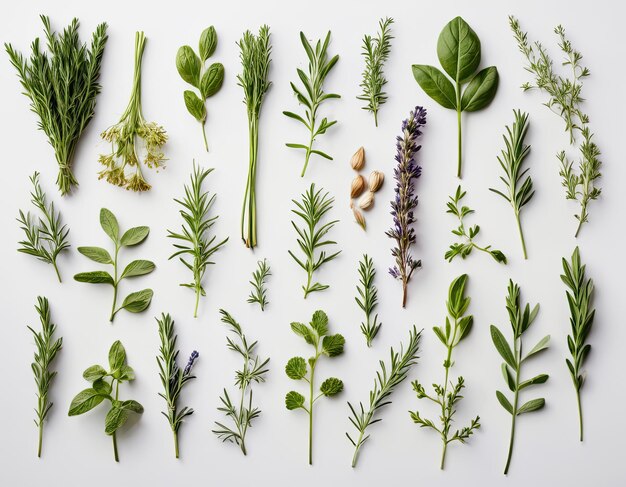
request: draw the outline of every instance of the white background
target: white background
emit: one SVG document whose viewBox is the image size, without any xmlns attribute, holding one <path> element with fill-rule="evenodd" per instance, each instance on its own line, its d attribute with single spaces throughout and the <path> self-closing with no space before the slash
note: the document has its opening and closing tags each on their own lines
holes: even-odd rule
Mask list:
<svg viewBox="0 0 626 487">
<path fill-rule="evenodd" d="M 207 485 L 288 485 L 408 483 L 446 485 L 566 485 L 622 485 L 626 477 L 622 468 L 625 427 L 621 418 L 625 395 L 620 372 L 626 332 L 617 307 L 623 296 L 618 273 L 623 271 L 621 234 L 624 130 L 617 103 L 623 90 L 622 45 L 617 41 L 623 15 L 607 2 L 559 1 L 495 2 L 314 2 L 286 7 L 277 2 L 109 2 L 9 2 L 0 20 L 0 37 L 24 52 L 43 30 L 37 14 L 47 13 L 58 31 L 79 16 L 82 39 L 86 41 L 99 21 L 108 21 L 109 29 L 96 114 L 80 142 L 73 167 L 80 186 L 74 195 L 61 199 L 55 188 L 57 165 L 5 54 L 0 57 L 0 131 L 2 135 L 1 252 L 2 327 L 0 427 L 0 483 L 7 486 L 54 485 L 171 485 L 197 481 Z M 407 337 L 410 325 L 424 328 L 420 362 L 409 374 L 427 384 L 442 381 L 444 350 L 430 329 L 445 318 L 445 300 L 450 280 L 467 271 L 475 328 L 456 351 L 453 373 L 465 375 L 467 389 L 456 416 L 459 428 L 480 413 L 482 426 L 468 444 L 449 447 L 446 472 L 439 471 L 440 439 L 431 431 L 416 428 L 406 411 L 413 408 L 436 420 L 438 412 L 415 397 L 408 380 L 397 389 L 362 451 L 357 470 L 349 468 L 353 449 L 343 433 L 351 430 L 346 401 L 366 401 L 380 359 Z M 560 119 L 543 107 L 544 93 L 523 93 L 518 86 L 528 78 L 507 23 L 507 14 L 516 14 L 532 39 L 542 40 L 556 60 L 560 58 L 552 28 L 562 22 L 592 72 L 584 87 L 585 106 L 604 159 L 601 200 L 590 204 L 590 221 L 574 240 L 576 204 L 564 200 L 555 153 L 569 144 Z M 501 82 L 494 102 L 486 110 L 464 116 L 464 188 L 468 190 L 467 203 L 477 211 L 467 223 L 481 223 L 481 240 L 503 250 L 511 262 L 503 267 L 482 253 L 450 264 L 443 259 L 455 220 L 444 212 L 447 198 L 457 186 L 455 112 L 443 109 L 421 91 L 411 75 L 411 63 L 437 64 L 436 41 L 442 26 L 457 14 L 465 17 L 482 41 L 482 66 L 497 65 Z M 154 190 L 140 196 L 97 180 L 97 155 L 107 150 L 98 135 L 120 117 L 129 99 L 132 77 L 134 32 L 142 28 L 148 39 L 143 62 L 143 107 L 146 118 L 163 124 L 169 133 L 167 170 L 147 173 Z M 541 311 L 527 338 L 529 344 L 549 333 L 554 337 L 549 351 L 529 364 L 523 375 L 549 372 L 549 383 L 524 393 L 524 397 L 546 396 L 547 408 L 519 419 L 514 456 L 508 480 L 502 476 L 511 419 L 494 398 L 496 388 L 503 389 L 499 358 L 488 335 L 491 322 L 510 332 L 503 303 L 509 277 L 521 284 L 523 301 L 541 302 Z M 387 275 L 392 242 L 383 233 L 391 225 L 388 202 L 392 197 L 395 139 L 403 120 L 417 103 L 429 109 L 419 160 L 424 173 L 418 181 L 417 244 L 413 251 L 425 266 L 411 281 L 407 309 L 400 308 L 401 286 Z M 216 169 L 208 179 L 210 189 L 217 192 L 215 233 L 231 238 L 207 274 L 199 319 L 192 319 L 194 293 L 177 285 L 191 278 L 179 262 L 166 260 L 173 250 L 165 229 L 177 229 L 181 221 L 172 198 L 180 196 L 194 160 Z M 112 326 L 107 321 L 112 289 L 73 282 L 73 273 L 99 268 L 75 251 L 78 245 L 109 245 L 97 221 L 101 206 L 113 210 L 123 228 L 148 224 L 152 230 L 145 245 L 123 252 L 120 259 L 151 258 L 158 264 L 154 274 L 122 284 L 122 293 L 151 286 L 156 294 L 148 311 L 138 315 L 121 312 Z M 240 70 L 236 41 L 247 28 L 256 32 L 262 23 L 270 24 L 272 36 L 271 89 L 262 108 L 258 178 L 259 246 L 253 253 L 239 241 L 239 216 L 248 163 L 246 113 L 235 77 Z M 307 421 L 303 412 L 288 412 L 283 404 L 285 392 L 302 384 L 292 383 L 282 371 L 289 356 L 309 354 L 308 346 L 288 329 L 291 321 L 307 321 L 316 308 L 328 311 L 331 330 L 346 335 L 346 354 L 320 364 L 320 377 L 332 374 L 345 379 L 343 395 L 317 403 L 313 468 L 306 465 Z M 248 434 L 248 458 L 210 433 L 223 386 L 231 388 L 239 358 L 225 347 L 226 328 L 219 320 L 218 308 L 228 309 L 271 362 L 267 383 L 255 388 L 255 398 L 263 413 Z M 283 145 L 306 140 L 303 128 L 280 113 L 286 109 L 300 111 L 288 85 L 306 59 L 298 38 L 300 28 L 313 40 L 332 30 L 330 53 L 342 56 L 325 87 L 343 98 L 323 105 L 322 113 L 339 121 L 317 144 L 335 157 L 334 163 L 314 158 L 304 179 L 299 178 L 303 155 Z M 120 464 L 113 463 L 111 440 L 103 433 L 105 406 L 79 417 L 66 416 L 70 399 L 87 385 L 80 375 L 88 365 L 106 362 L 108 348 L 116 338 L 123 341 L 138 380 L 122 387 L 121 397 L 138 399 L 146 408 L 139 421 L 119 433 Z M 298 198 L 312 181 L 337 198 L 331 216 L 341 220 L 332 233 L 344 252 L 315 276 L 332 287 L 303 301 L 300 286 L 306 278 L 286 252 L 297 244 L 290 223 L 291 198 Z M 579 444 L 574 390 L 565 363 L 568 314 L 561 274 L 561 256 L 569 256 L 577 244 L 597 287 L 596 316 L 583 396 L 586 442 Z M 182 357 L 198 349 L 197 379 L 186 388 L 180 401 L 197 411 L 180 430 L 181 460 L 174 460 L 170 428 L 160 413 L 163 407 L 155 357 L 159 347 L 155 315 L 169 311 L 176 322 Z M 512 123 L 514 107 L 530 112 L 530 168 L 537 194 L 522 214 L 530 260 L 523 261 L 511 207 L 487 189 L 499 184 L 497 160 L 505 124 Z M 15 251 L 22 236 L 15 219 L 19 208 L 29 209 L 29 175 L 36 171 L 70 227 L 71 252 L 58 259 L 65 282 L 57 284 L 51 267 Z M 174 57 L 181 44 L 195 45 L 202 30 L 213 23 L 220 41 L 213 60 L 225 65 L 225 86 L 208 104 L 207 134 L 211 151 L 204 153 L 199 126 L 187 112 L 181 97 L 186 86 L 175 70 Z M 50 393 L 54 404 L 46 425 L 43 459 L 36 459 L 35 388 L 30 367 L 34 345 L 26 324 L 40 326 L 33 306 L 37 295 L 48 296 L 64 347 L 54 366 L 59 373 Z M 363 33 L 375 33 L 381 16 L 395 17 L 393 49 L 387 68 L 389 101 L 380 112 L 378 129 L 356 99 L 363 63 L 359 50 Z M 367 148 L 367 170 L 380 169 L 388 176 L 368 217 L 367 234 L 353 223 L 346 196 L 353 173 L 347 161 L 361 144 Z M 358 258 L 369 252 L 377 267 L 382 331 L 369 350 L 358 328 L 362 317 L 354 301 Z M 267 312 L 246 303 L 249 277 L 258 259 L 267 257 L 272 267 Z"/>
</svg>

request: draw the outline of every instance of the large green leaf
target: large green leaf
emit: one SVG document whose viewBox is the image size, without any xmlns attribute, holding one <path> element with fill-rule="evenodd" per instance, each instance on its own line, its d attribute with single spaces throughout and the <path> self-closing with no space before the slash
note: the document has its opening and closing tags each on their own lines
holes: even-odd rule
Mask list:
<svg viewBox="0 0 626 487">
<path fill-rule="evenodd" d="M 176 57 L 176 67 L 183 80 L 195 87 L 199 89 L 199 83 L 201 67 L 201 62 L 199 58 L 190 46 L 185 45 L 179 48 Z"/>
<path fill-rule="evenodd" d="M 205 62 L 208 58 L 212 56 L 216 49 L 218 40 L 215 28 L 212 25 L 203 31 L 200 37 L 199 44 L 199 51 L 202 62 Z"/>
<path fill-rule="evenodd" d="M 133 277 L 144 275 L 151 273 L 155 269 L 155 265 L 152 261 L 144 260 L 134 260 L 128 264 L 122 273 L 120 279 L 124 278 Z"/>
<path fill-rule="evenodd" d="M 437 46 L 437 54 L 441 65 L 451 78 L 453 78 L 457 83 L 461 83 L 471 76 L 477 70 L 480 63 L 481 55 L 481 46 L 479 38 L 467 23 L 461 17 L 457 17 L 452 20 L 444 27 L 439 36 Z"/>
<path fill-rule="evenodd" d="M 130 410 L 115 406 L 110 409 L 105 418 L 105 432 L 107 435 L 111 435 L 117 431 L 127 420 L 129 415 L 129 411 Z"/>
<path fill-rule="evenodd" d="M 456 109 L 456 96 L 454 87 L 450 81 L 443 73 L 433 66 L 425 65 L 413 65 L 412 70 L 415 79 L 422 89 L 434 100 L 444 107 L 450 109 Z"/>
<path fill-rule="evenodd" d="M 299 380 L 305 377 L 307 370 L 306 360 L 301 357 L 293 357 L 287 362 L 285 369 L 286 375 L 291 379 L 295 380 Z"/>
<path fill-rule="evenodd" d="M 339 334 L 334 334 L 336 335 L 324 336 L 322 343 L 322 352 L 330 357 L 334 357 L 339 355 L 343 353 L 344 349 L 345 340 L 343 336 Z"/>
<path fill-rule="evenodd" d="M 200 91 L 205 99 L 206 99 L 216 94 L 222 86 L 224 78 L 224 66 L 220 63 L 212 63 L 202 76 L 200 83 Z"/>
<path fill-rule="evenodd" d="M 122 236 L 120 242 L 122 246 L 133 246 L 138 244 L 142 242 L 148 236 L 150 229 L 146 226 L 139 226 L 128 229 Z"/>
<path fill-rule="evenodd" d="M 72 401 L 68 413 L 69 416 L 74 416 L 84 414 L 98 405 L 103 401 L 105 397 L 92 388 L 89 388 L 82 391 L 75 396 Z"/>
<path fill-rule="evenodd" d="M 116 218 L 114 214 L 109 210 L 103 207 L 100 212 L 100 223 L 102 228 L 109 237 L 117 244 L 119 236 L 119 226 Z"/>
<path fill-rule="evenodd" d="M 126 358 L 126 354 L 125 349 L 121 341 L 117 340 L 112 345 L 109 351 L 109 355 L 108 356 L 110 371 L 113 372 L 121 368 L 125 364 Z"/>
<path fill-rule="evenodd" d="M 328 318 L 325 312 L 321 310 L 318 310 L 313 313 L 312 319 L 310 324 L 313 329 L 317 332 L 319 336 L 327 335 L 328 331 Z"/>
<path fill-rule="evenodd" d="M 92 260 L 99 263 L 106 264 L 112 264 L 113 261 L 109 253 L 106 249 L 98 247 L 92 247 L 87 246 L 83 247 L 77 247 L 78 252 Z"/>
<path fill-rule="evenodd" d="M 489 105 L 495 96 L 498 87 L 499 77 L 496 67 L 492 66 L 482 70 L 474 76 L 463 92 L 461 100 L 461 110 L 470 112 L 479 110 Z"/>
<path fill-rule="evenodd" d="M 138 313 L 144 311 L 150 304 L 151 300 L 153 296 L 153 291 L 150 289 L 145 289 L 140 291 L 131 293 L 125 298 L 122 304 L 121 308 L 133 313 Z"/>
</svg>

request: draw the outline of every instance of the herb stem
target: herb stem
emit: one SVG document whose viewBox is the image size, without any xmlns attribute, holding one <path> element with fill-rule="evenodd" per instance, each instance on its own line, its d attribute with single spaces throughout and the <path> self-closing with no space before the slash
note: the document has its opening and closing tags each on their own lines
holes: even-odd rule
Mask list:
<svg viewBox="0 0 626 487">
<path fill-rule="evenodd" d="M 61 276 L 56 262 L 56 256 L 52 261 L 53 266 L 55 270 L 59 283 L 63 283 L 62 282 Z"/>
<path fill-rule="evenodd" d="M 518 350 L 517 342 L 515 345 L 516 361 L 516 369 L 515 388 L 513 408 L 512 416 L 511 429 L 510 441 L 509 448 L 506 465 L 505 464 L 504 474 L 507 475 L 512 457 L 512 453 L 513 449 L 515 432 L 516 418 L 518 410 L 519 390 L 520 365 L 521 361 L 521 342 Z"/>
<path fill-rule="evenodd" d="M 527 253 L 524 236 L 520 220 L 520 216 L 518 211 L 515 215 L 516 217 L 517 225 L 521 241 L 523 252 L 524 259 L 527 260 Z"/>
<path fill-rule="evenodd" d="M 577 238 L 582 226 L 585 221 L 584 219 L 580 218 L 579 220 L 579 224 L 575 233 L 575 238 Z M 585 214 L 585 210 L 583 210 L 582 214 Z"/>
<path fill-rule="evenodd" d="M 460 83 L 456 82 L 456 99 L 457 117 L 458 139 L 458 163 L 457 176 L 460 180 L 462 178 L 461 174 L 462 166 L 462 135 L 461 112 L 461 88 Z"/>
<path fill-rule="evenodd" d="M 317 358 L 319 353 L 318 351 L 315 358 L 312 362 L 311 367 L 311 371 L 309 384 L 310 388 L 309 407 L 309 465 L 312 465 L 312 459 L 313 437 L 313 401 L 314 403 L 313 394 L 313 389 L 315 369 Z"/>
<path fill-rule="evenodd" d="M 114 456 L 115 462 L 119 462 L 119 458 L 117 444 L 116 431 L 114 431 L 112 435 L 113 446 L 114 452 Z M 115 389 L 115 401 L 117 402 L 119 399 L 119 380 L 116 380 Z"/>
<path fill-rule="evenodd" d="M 196 297 L 194 311 L 194 318 L 197 318 L 197 313 L 199 304 L 200 294 L 200 289 L 197 288 L 196 291 Z"/>
<path fill-rule="evenodd" d="M 449 408 L 446 400 L 448 395 L 447 393 L 447 389 L 449 381 L 449 371 L 451 364 L 451 359 L 453 346 L 448 344 L 447 348 L 448 350 L 446 359 L 444 363 L 445 369 L 444 391 L 442 396 L 443 400 L 441 403 L 442 411 L 442 417 L 446 423 L 451 422 L 451 417 L 448 412 L 448 410 L 453 411 Z M 443 447 L 440 469 L 444 469 L 448 441 L 447 436 L 447 432 L 448 428 L 444 428 L 442 431 Z M 455 343 L 458 327 L 458 320 L 455 318 L 452 340 L 448 343 Z"/>
<path fill-rule="evenodd" d="M 580 432 L 579 439 L 581 443 L 583 440 L 583 420 L 582 409 L 579 390 L 576 391 L 577 399 L 578 410 L 579 420 L 579 430 Z"/>
<path fill-rule="evenodd" d="M 118 290 L 118 268 L 117 264 L 118 260 L 119 247 L 117 242 L 115 246 L 114 269 L 114 282 L 113 287 L 114 293 L 113 300 L 110 317 L 109 321 L 112 322 L 116 313 L 117 292 Z"/>
<path fill-rule="evenodd" d="M 38 445 L 38 452 L 37 454 L 40 459 L 41 456 L 42 449 L 43 435 L 43 423 L 41 422 L 39 422 L 39 426 Z"/>
<path fill-rule="evenodd" d="M 178 459 L 179 457 L 179 449 L 178 434 L 176 430 L 173 430 L 174 443 L 175 451 L 175 458 Z"/>
<path fill-rule="evenodd" d="M 201 127 L 204 143 L 206 152 L 209 152 L 208 145 L 205 128 L 206 123 L 204 120 L 201 125 Z"/>
</svg>

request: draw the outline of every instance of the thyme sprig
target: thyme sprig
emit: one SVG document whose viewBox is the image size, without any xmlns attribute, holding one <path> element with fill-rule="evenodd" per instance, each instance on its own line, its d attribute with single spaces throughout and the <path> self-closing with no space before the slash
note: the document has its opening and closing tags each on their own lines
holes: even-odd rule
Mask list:
<svg viewBox="0 0 626 487">
<path fill-rule="evenodd" d="M 359 263 L 358 273 L 359 273 L 359 281 L 360 285 L 356 285 L 359 296 L 354 297 L 356 302 L 365 315 L 365 319 L 360 328 L 366 339 L 367 346 L 371 347 L 372 342 L 378 333 L 382 324 L 378 320 L 378 314 L 373 315 L 378 302 L 378 292 L 374 282 L 376 271 L 371 258 L 365 253 L 362 259 Z"/>
<path fill-rule="evenodd" d="M 252 285 L 252 289 L 247 300 L 248 303 L 258 303 L 262 312 L 269 303 L 267 296 L 266 282 L 268 277 L 272 275 L 270 267 L 267 262 L 267 259 L 257 261 L 257 268 L 252 275 L 252 280 L 248 282 Z"/>
</svg>

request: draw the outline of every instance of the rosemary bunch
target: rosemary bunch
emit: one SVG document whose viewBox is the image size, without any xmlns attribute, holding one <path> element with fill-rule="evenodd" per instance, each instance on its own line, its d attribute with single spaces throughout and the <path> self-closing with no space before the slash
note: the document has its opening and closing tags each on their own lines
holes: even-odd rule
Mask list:
<svg viewBox="0 0 626 487">
<path fill-rule="evenodd" d="M 244 102 L 247 108 L 249 144 L 249 166 L 241 218 L 241 237 L 247 248 L 254 248 L 257 244 L 256 176 L 258 157 L 258 143 L 259 121 L 262 103 L 265 95 L 271 86 L 268 76 L 271 60 L 271 49 L 269 26 L 263 25 L 256 36 L 247 30 L 238 44 L 242 66 L 242 73 L 237 76 L 239 86 L 243 87 L 244 95 Z"/>
<path fill-rule="evenodd" d="M 283 114 L 302 123 L 309 132 L 309 144 L 286 143 L 287 147 L 305 150 L 305 162 L 301 173 L 301 177 L 305 176 L 311 154 L 315 154 L 330 160 L 334 160 L 331 156 L 317 149 L 313 149 L 313 145 L 317 137 L 326 133 L 327 129 L 336 124 L 336 121 L 330 121 L 325 117 L 317 124 L 318 109 L 325 100 L 341 98 L 338 94 L 323 92 L 323 85 L 326 77 L 339 59 L 338 54 L 328 60 L 327 51 L 331 33 L 329 30 L 324 41 L 318 40 L 314 48 L 306 38 L 303 32 L 300 32 L 300 39 L 308 58 L 308 74 L 298 68 L 297 73 L 305 89 L 304 93 L 292 82 L 291 87 L 299 103 L 306 107 L 305 118 L 290 111 L 283 111 Z"/>
<path fill-rule="evenodd" d="M 391 41 L 394 37 L 391 34 L 391 26 L 394 22 L 393 18 L 379 19 L 379 30 L 375 38 L 370 35 L 365 35 L 363 39 L 362 54 L 365 59 L 365 68 L 362 74 L 362 81 L 359 86 L 362 88 L 362 93 L 356 99 L 367 102 L 362 108 L 367 111 L 373 113 L 376 127 L 378 126 L 378 112 L 380 108 L 387 100 L 387 95 L 383 90 L 387 80 L 384 74 L 384 65 L 388 58 L 391 50 Z"/>
<path fill-rule="evenodd" d="M 307 272 L 307 284 L 302 286 L 305 300 L 309 293 L 327 289 L 329 285 L 312 282 L 314 272 L 324 264 L 334 259 L 342 251 L 340 250 L 328 255 L 324 250 L 316 251 L 330 245 L 335 245 L 336 241 L 324 240 L 325 236 L 339 220 L 335 220 L 319 225 L 326 213 L 332 209 L 334 198 L 328 196 L 328 192 L 323 194 L 323 189 L 316 190 L 313 182 L 309 189 L 302 196 L 302 201 L 291 200 L 298 209 L 290 210 L 304 221 L 304 227 L 300 228 L 291 220 L 292 225 L 298 235 L 297 242 L 304 255 L 304 259 L 299 259 L 290 249 L 288 252 L 298 265 Z"/>
<path fill-rule="evenodd" d="M 39 38 L 35 39 L 31 45 L 32 55 L 27 61 L 11 44 L 4 44 L 12 64 L 16 69 L 25 94 L 31 100 L 31 110 L 39 117 L 38 128 L 44 132 L 54 150 L 59 169 L 56 183 L 62 196 L 68 194 L 78 183 L 72 172 L 72 167 L 77 144 L 84 130 L 93 117 L 96 103 L 96 98 L 102 89 L 98 82 L 104 49 L 108 37 L 106 33 L 107 23 L 99 24 L 93 34 L 89 48 L 81 42 L 78 35 L 79 21 L 75 17 L 70 24 L 60 35 L 52 31 L 49 17 L 41 15 L 49 54 L 41 50 Z"/>
<path fill-rule="evenodd" d="M 34 361 L 31 365 L 37 387 L 37 403 L 35 423 L 39 431 L 38 442 L 38 457 L 41 457 L 43 437 L 44 422 L 53 404 L 48 397 L 50 386 L 57 372 L 50 370 L 51 364 L 62 347 L 62 338 L 54 339 L 54 334 L 57 326 L 50 321 L 50 311 L 48 298 L 39 296 L 37 299 L 38 303 L 35 307 L 40 319 L 41 325 L 41 331 L 37 332 L 32 327 L 28 326 L 34 338 L 37 350 L 34 355 Z"/>
<path fill-rule="evenodd" d="M 357 286 L 357 291 L 359 295 L 355 297 L 355 301 L 365 314 L 365 320 L 361 325 L 361 330 L 366 339 L 367 346 L 371 347 L 372 342 L 379 331 L 382 323 L 378 322 L 378 314 L 372 315 L 378 303 L 378 292 L 376 286 L 373 284 L 376 273 L 372 259 L 365 253 L 359 264 L 358 272 L 360 277 L 359 281 L 360 285 Z"/>
<path fill-rule="evenodd" d="M 370 435 L 366 433 L 368 427 L 382 420 L 382 418 L 374 419 L 375 414 L 386 405 L 391 404 L 389 397 L 397 386 L 405 380 L 411 367 L 417 363 L 421 333 L 414 327 L 409 333 L 408 345 L 405 352 L 403 345 L 400 346 L 400 352 L 395 352 L 392 346 L 390 350 L 390 361 L 388 370 L 383 360 L 379 360 L 380 368 L 374 381 L 374 387 L 369 394 L 369 406 L 366 412 L 362 402 L 359 403 L 359 411 L 348 401 L 348 405 L 352 415 L 348 418 L 359 433 L 355 440 L 346 432 L 346 436 L 355 448 L 351 467 L 356 467 L 359 453 L 362 446 L 369 439 Z"/>
<path fill-rule="evenodd" d="M 243 454 L 247 454 L 245 439 L 248 428 L 252 426 L 252 421 L 261 414 L 261 410 L 252 406 L 253 400 L 252 384 L 265 382 L 265 375 L 268 371 L 269 358 L 265 360 L 259 358 L 255 350 L 257 342 L 249 343 L 240 326 L 228 312 L 221 308 L 222 321 L 229 326 L 239 342 L 237 343 L 227 336 L 227 345 L 229 349 L 239 354 L 243 359 L 243 368 L 237 371 L 235 384 L 240 390 L 239 406 L 234 405 L 225 388 L 224 395 L 220 397 L 223 406 L 217 409 L 222 412 L 234 423 L 234 429 L 230 428 L 219 422 L 214 422 L 219 429 L 212 431 L 223 441 L 233 442 L 239 446 Z"/>
<path fill-rule="evenodd" d="M 267 291 L 265 286 L 267 278 L 272 275 L 270 267 L 267 262 L 267 259 L 257 261 L 257 269 L 252 273 L 253 280 L 249 281 L 253 288 L 247 300 L 248 303 L 258 303 L 263 312 L 265 308 L 269 303 L 267 299 Z"/>
<path fill-rule="evenodd" d="M 19 242 L 18 251 L 33 256 L 42 261 L 53 265 L 59 282 L 62 282 L 57 263 L 57 258 L 59 254 L 70 247 L 68 239 L 69 230 L 66 225 L 61 223 L 61 212 L 55 212 L 54 203 L 47 204 L 45 195 L 39 183 L 39 173 L 35 172 L 30 178 L 33 188 L 31 195 L 31 203 L 38 209 L 41 214 L 37 221 L 33 222 L 30 213 L 19 210 L 18 220 L 25 235 L 26 239 Z"/>
<path fill-rule="evenodd" d="M 211 260 L 212 256 L 228 241 L 228 237 L 217 243 L 215 235 L 209 237 L 209 231 L 219 216 L 209 217 L 209 213 L 215 199 L 215 194 L 209 196 L 209 191 L 203 191 L 203 182 L 214 169 L 202 169 L 194 164 L 193 171 L 190 177 L 190 184 L 184 186 L 185 196 L 181 199 L 174 199 L 182 208 L 179 212 L 183 220 L 181 231 L 178 233 L 168 230 L 168 237 L 175 239 L 177 243 L 172 244 L 177 249 L 168 259 L 177 258 L 193 273 L 193 281 L 189 283 L 183 283 L 179 285 L 194 290 L 195 296 L 194 318 L 196 319 L 200 296 L 206 296 L 206 292 L 202 284 L 203 278 L 209 265 L 214 264 Z M 191 260 L 186 260 L 186 256 Z"/>
</svg>

